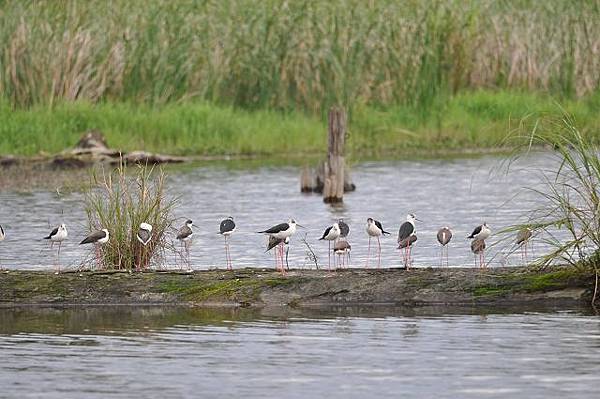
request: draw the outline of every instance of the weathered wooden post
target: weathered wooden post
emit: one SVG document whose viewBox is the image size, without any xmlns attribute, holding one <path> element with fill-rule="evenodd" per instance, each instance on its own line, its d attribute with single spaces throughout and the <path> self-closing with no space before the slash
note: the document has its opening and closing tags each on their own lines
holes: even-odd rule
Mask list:
<svg viewBox="0 0 600 399">
<path fill-rule="evenodd" d="M 329 112 L 328 117 L 328 152 L 327 159 L 324 165 L 324 176 L 323 201 L 327 203 L 338 203 L 343 202 L 344 186 L 344 172 L 345 166 L 344 151 L 346 131 L 346 113 L 342 108 L 336 107 L 332 107 Z"/>
</svg>

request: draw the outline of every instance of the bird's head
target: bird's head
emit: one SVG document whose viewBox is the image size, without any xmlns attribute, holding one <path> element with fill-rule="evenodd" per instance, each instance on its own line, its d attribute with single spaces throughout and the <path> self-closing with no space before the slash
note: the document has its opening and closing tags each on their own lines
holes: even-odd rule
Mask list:
<svg viewBox="0 0 600 399">
<path fill-rule="evenodd" d="M 185 223 L 187 226 L 191 228 L 192 224 L 193 226 L 193 221 L 190 219 L 188 219 Z"/>
<path fill-rule="evenodd" d="M 231 216 L 228 216 L 227 219 L 232 221 L 235 219 Z"/>
<path fill-rule="evenodd" d="M 370 225 L 374 223 L 374 219 L 372 218 L 367 218 L 367 224 Z"/>
<path fill-rule="evenodd" d="M 66 230 L 66 225 L 63 223 L 61 223 L 59 227 L 60 230 Z"/>
</svg>

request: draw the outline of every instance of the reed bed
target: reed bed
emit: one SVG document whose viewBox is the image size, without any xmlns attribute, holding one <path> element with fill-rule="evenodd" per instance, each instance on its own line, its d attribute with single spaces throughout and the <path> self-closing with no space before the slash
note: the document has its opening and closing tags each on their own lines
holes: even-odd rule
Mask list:
<svg viewBox="0 0 600 399">
<path fill-rule="evenodd" d="M 6 0 L 0 11 L 0 96 L 13 107 L 50 106 L 63 101 L 85 100 L 94 102 L 113 100 L 157 104 L 194 99 L 249 108 L 295 109 L 323 115 L 331 104 L 387 106 L 407 103 L 425 111 L 442 107 L 444 98 L 463 89 L 513 88 L 548 92 L 565 97 L 579 97 L 597 91 L 600 80 L 600 0 L 496 1 L 441 0 L 429 2 L 413 0 L 336 0 L 332 1 L 286 0 L 186 0 L 182 1 L 152 0 L 76 1 Z"/>
<path fill-rule="evenodd" d="M 90 187 L 85 196 L 85 206 L 90 232 L 106 228 L 110 234 L 110 241 L 97 250 L 99 254 L 96 267 L 100 269 L 139 270 L 163 266 L 166 252 L 174 248 L 167 236 L 174 220 L 172 212 L 178 200 L 168 197 L 165 185 L 165 175 L 162 171 L 146 165 L 135 165 L 135 171 L 123 164 L 108 173 L 103 170 L 95 171 L 91 177 Z M 145 247 L 135 237 L 141 223 L 149 223 L 153 227 L 151 241 Z"/>
</svg>

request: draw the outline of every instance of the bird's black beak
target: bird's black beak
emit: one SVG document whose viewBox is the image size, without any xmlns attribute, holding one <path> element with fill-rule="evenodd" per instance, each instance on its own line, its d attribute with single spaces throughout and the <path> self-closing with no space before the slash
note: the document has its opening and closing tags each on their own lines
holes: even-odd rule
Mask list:
<svg viewBox="0 0 600 399">
<path fill-rule="evenodd" d="M 296 224 L 297 226 L 301 228 L 307 228 L 305 227 L 304 226 L 297 223 Z"/>
</svg>

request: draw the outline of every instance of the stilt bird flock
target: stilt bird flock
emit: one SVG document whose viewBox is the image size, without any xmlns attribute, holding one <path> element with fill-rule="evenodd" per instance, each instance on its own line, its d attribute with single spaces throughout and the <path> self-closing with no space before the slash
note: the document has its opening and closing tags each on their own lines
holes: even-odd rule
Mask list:
<svg viewBox="0 0 600 399">
<path fill-rule="evenodd" d="M 341 219 L 326 228 L 319 240 L 328 242 L 328 271 L 332 270 L 332 254 L 333 256 L 333 269 L 349 267 L 351 246 L 348 240 L 350 226 Z M 289 268 L 288 261 L 289 244 L 298 227 L 304 228 L 293 219 L 258 232 L 268 237 L 267 251 L 275 249 L 276 268 L 284 275 Z M 397 242 L 402 264 L 407 270 L 413 265 L 412 250 L 417 240 L 416 222 L 421 222 L 413 213 L 409 213 L 399 228 Z M 472 240 L 470 247 L 475 257 L 475 267 L 487 267 L 485 255 L 486 241 L 492 234 L 491 228 L 485 222 L 475 228 L 467 238 Z M 135 262 L 136 269 L 147 268 L 150 259 L 146 259 L 148 251 L 142 249 L 153 244 L 153 226 L 143 221 L 135 232 L 135 239 L 139 242 Z M 381 237 L 391 234 L 385 230 L 381 222 L 368 217 L 365 230 L 368 238 L 366 265 L 368 269 L 371 255 L 371 238 L 377 239 L 377 267 L 381 267 Z M 234 218 L 230 216 L 220 222 L 218 233 L 224 237 L 225 258 L 227 269 L 232 270 L 233 264 L 230 249 L 230 238 L 236 230 Z M 101 264 L 102 254 L 102 247 L 111 241 L 109 229 L 104 229 L 93 232 L 81 241 L 80 245 L 93 244 L 97 262 Z M 176 238 L 182 245 L 188 270 L 192 270 L 190 259 L 190 248 L 194 234 L 192 219 L 188 219 L 182 227 L 177 230 Z M 49 241 L 52 247 L 57 243 L 56 264 L 56 272 L 60 273 L 60 255 L 63 242 L 69 237 L 66 224 L 62 223 L 43 238 Z M 449 226 L 444 226 L 437 231 L 437 239 L 440 245 L 440 266 L 449 266 L 448 252 L 453 233 Z M 531 229 L 526 228 L 518 232 L 515 242 L 516 246 L 521 249 L 522 261 L 527 262 L 528 249 L 533 233 Z M 6 239 L 7 233 L 0 224 L 0 243 Z"/>
</svg>

